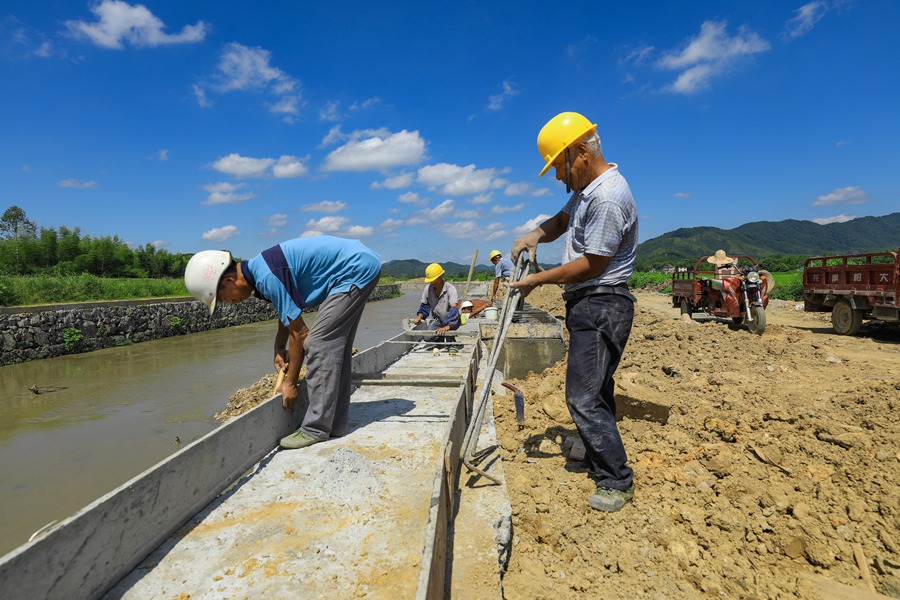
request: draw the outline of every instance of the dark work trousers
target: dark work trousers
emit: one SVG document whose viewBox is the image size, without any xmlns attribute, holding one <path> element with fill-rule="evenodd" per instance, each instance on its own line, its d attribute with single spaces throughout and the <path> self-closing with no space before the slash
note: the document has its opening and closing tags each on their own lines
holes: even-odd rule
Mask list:
<svg viewBox="0 0 900 600">
<path fill-rule="evenodd" d="M 306 433 L 318 440 L 325 440 L 332 436 L 337 437 L 347 434 L 351 389 L 352 344 L 367 300 L 377 284 L 379 277 L 375 278 L 363 288 L 353 286 L 349 292 L 332 294 L 320 306 L 316 319 L 304 343 L 307 371 L 306 380 L 309 402 L 301 427 Z"/>
<path fill-rule="evenodd" d="M 634 316 L 633 302 L 626 297 L 610 294 L 597 294 L 570 301 L 566 305 L 566 324 L 570 337 L 566 377 L 566 399 L 569 410 L 585 446 L 586 456 L 592 475 L 598 486 L 626 491 L 632 483 L 633 471 L 626 465 L 627 456 L 615 419 L 616 411 L 614 374 L 621 358 L 631 330 Z"/>
</svg>

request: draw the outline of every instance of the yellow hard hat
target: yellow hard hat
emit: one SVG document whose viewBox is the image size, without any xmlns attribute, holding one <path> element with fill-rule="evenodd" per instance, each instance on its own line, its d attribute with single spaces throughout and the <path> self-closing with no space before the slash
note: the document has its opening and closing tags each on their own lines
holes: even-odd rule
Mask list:
<svg viewBox="0 0 900 600">
<path fill-rule="evenodd" d="M 439 277 L 444 274 L 444 270 L 439 263 L 431 263 L 426 267 L 425 274 L 425 279 L 426 283 L 430 283 Z"/>
<path fill-rule="evenodd" d="M 571 144 L 589 132 L 596 130 L 597 125 L 592 123 L 581 114 L 573 112 L 563 112 L 556 116 L 546 123 L 539 133 L 537 140 L 538 149 L 546 164 L 539 174 L 540 178 L 548 171 L 558 156 Z"/>
<path fill-rule="evenodd" d="M 502 256 L 502 253 L 498 250 L 492 250 L 490 253 L 489 258 L 491 261 L 494 257 L 498 256 Z"/>
</svg>

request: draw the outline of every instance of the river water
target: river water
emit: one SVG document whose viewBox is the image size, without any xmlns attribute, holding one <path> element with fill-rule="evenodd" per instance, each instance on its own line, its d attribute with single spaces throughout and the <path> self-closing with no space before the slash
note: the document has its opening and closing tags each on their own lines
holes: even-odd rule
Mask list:
<svg viewBox="0 0 900 600">
<path fill-rule="evenodd" d="M 69 356 L 0 367 L 0 556 L 20 545 L 44 525 L 67 517 L 218 426 L 213 416 L 225 407 L 231 395 L 272 371 L 272 345 L 277 322 L 268 321 Z M 353 346 L 363 350 L 401 332 L 401 319 L 415 315 L 420 293 L 407 293 L 398 298 L 368 303 Z M 36 395 L 28 389 L 33 386 L 57 390 Z M 315 322 L 315 312 L 303 315 L 309 325 Z"/>
</svg>

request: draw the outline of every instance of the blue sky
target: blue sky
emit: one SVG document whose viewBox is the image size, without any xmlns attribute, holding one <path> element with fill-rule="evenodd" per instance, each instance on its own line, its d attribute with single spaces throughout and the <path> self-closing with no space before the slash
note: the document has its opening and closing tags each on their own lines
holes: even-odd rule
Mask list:
<svg viewBox="0 0 900 600">
<path fill-rule="evenodd" d="M 597 123 L 606 159 L 617 164 L 632 187 L 641 218 L 641 242 L 680 227 L 707 225 L 728 228 L 758 220 L 806 219 L 824 223 L 900 211 L 900 4 L 894 0 L 577 3 L 564 8 L 543 2 L 353 2 L 117 1 L 6 0 L 0 8 L 0 209 L 19 204 L 38 225 L 78 227 L 91 236 L 116 235 L 133 244 L 153 243 L 176 253 L 225 248 L 244 258 L 287 238 L 325 233 L 361 239 L 387 259 L 468 262 L 477 247 L 482 264 L 493 247 L 507 252 L 516 237 L 562 207 L 567 195 L 552 174 L 536 178 L 543 165 L 535 145 L 538 129 L 559 111 L 578 111 Z M 545 262 L 560 260 L 559 243 L 541 253 Z"/>
</svg>

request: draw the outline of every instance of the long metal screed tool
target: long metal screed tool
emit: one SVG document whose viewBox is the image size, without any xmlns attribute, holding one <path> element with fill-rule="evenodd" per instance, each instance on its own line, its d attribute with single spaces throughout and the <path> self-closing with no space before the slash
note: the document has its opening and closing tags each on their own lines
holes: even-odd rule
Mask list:
<svg viewBox="0 0 900 600">
<path fill-rule="evenodd" d="M 479 452 L 475 452 L 480 434 L 485 410 L 490 397 L 492 379 L 504 340 L 515 313 L 516 307 L 520 300 L 521 293 L 516 289 L 510 288 L 503 305 L 501 322 L 495 337 L 481 391 L 462 445 L 462 456 L 464 465 L 471 471 L 483 476 L 496 484 L 501 483 L 498 479 L 476 466 L 497 447 L 495 446 L 485 448 Z M 517 282 L 527 275 L 530 264 L 522 252 L 518 258 L 512 281 Z"/>
</svg>

